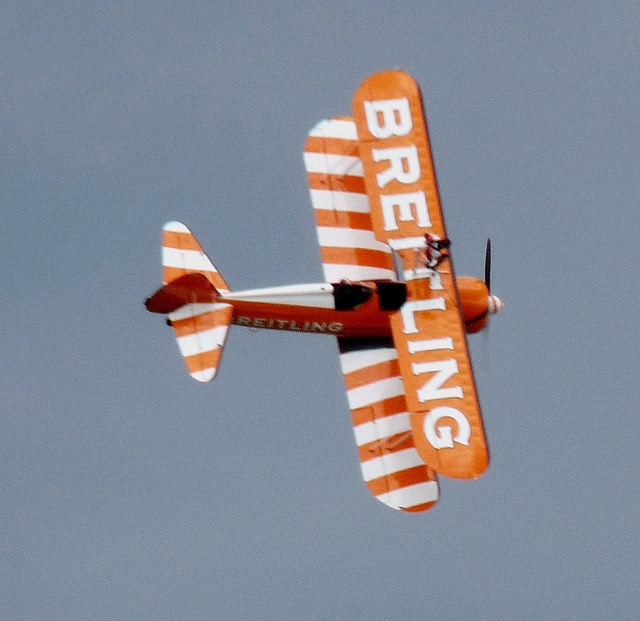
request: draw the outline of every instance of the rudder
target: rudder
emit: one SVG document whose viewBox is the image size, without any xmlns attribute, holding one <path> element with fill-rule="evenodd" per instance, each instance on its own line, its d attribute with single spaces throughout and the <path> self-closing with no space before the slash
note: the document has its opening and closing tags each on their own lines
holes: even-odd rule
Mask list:
<svg viewBox="0 0 640 621">
<path fill-rule="evenodd" d="M 163 282 L 166 284 L 180 277 L 190 273 L 203 273 L 217 290 L 223 292 L 229 291 L 229 288 L 224 280 L 203 250 L 196 238 L 184 224 L 176 221 L 170 221 L 163 226 L 163 246 L 162 250 Z"/>
</svg>

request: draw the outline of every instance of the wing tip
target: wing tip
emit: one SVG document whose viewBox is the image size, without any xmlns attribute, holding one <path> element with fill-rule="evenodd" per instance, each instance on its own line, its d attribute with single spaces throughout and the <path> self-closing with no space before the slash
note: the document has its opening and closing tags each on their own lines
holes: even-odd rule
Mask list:
<svg viewBox="0 0 640 621">
<path fill-rule="evenodd" d="M 438 501 L 436 500 L 430 502 L 417 505 L 409 507 L 399 507 L 399 510 L 404 512 L 411 513 L 419 513 L 428 511 L 436 505 Z"/>
<path fill-rule="evenodd" d="M 385 493 L 376 495 L 376 498 L 384 504 L 396 510 L 405 512 L 416 513 L 427 511 L 437 504 L 439 497 L 439 485 L 436 478 Z"/>
<path fill-rule="evenodd" d="M 203 383 L 207 383 L 211 382 L 214 378 L 217 372 L 217 368 L 210 368 L 190 373 L 191 377 L 197 381 Z"/>
<path fill-rule="evenodd" d="M 312 137 L 327 138 L 333 138 L 351 140 L 357 140 L 357 134 L 354 121 L 349 117 L 342 116 L 320 121 L 311 129 L 308 135 Z"/>
<path fill-rule="evenodd" d="M 187 226 L 180 222 L 173 220 L 165 223 L 162 230 L 166 231 L 184 233 L 191 233 Z"/>
</svg>

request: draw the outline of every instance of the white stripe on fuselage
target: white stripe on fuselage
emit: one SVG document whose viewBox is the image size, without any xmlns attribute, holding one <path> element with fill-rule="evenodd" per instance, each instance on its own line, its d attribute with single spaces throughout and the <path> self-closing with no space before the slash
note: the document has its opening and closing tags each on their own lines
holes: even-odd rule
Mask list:
<svg viewBox="0 0 640 621">
<path fill-rule="evenodd" d="M 328 283 L 297 285 L 229 292 L 221 293 L 221 300 L 264 303 L 282 305 L 334 309 L 335 305 L 332 285 Z"/>
</svg>

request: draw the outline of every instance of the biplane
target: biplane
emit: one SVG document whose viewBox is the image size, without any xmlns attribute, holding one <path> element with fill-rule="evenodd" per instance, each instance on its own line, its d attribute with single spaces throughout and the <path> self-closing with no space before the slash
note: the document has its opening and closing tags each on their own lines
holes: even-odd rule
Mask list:
<svg viewBox="0 0 640 621">
<path fill-rule="evenodd" d="M 420 90 L 412 76 L 394 69 L 372 75 L 361 84 L 353 99 L 353 118 L 339 117 L 319 122 L 308 134 L 304 155 L 324 274 L 323 283 L 232 291 L 187 227 L 175 220 L 164 225 L 162 256 L 164 286 L 145 301 L 148 311 L 166 314 L 191 377 L 209 383 L 216 374 L 230 325 L 336 336 L 363 478 L 373 495 L 393 509 L 414 512 L 429 510 L 439 500 L 438 475 L 464 479 L 478 478 L 488 467 L 489 454 L 465 335 L 485 329 L 490 316 L 503 308 L 502 302 L 490 292 L 490 244 L 485 259 L 485 280 L 455 276 L 450 252 L 443 251 L 436 262 L 425 257 L 430 240 L 447 240 Z"/>
</svg>

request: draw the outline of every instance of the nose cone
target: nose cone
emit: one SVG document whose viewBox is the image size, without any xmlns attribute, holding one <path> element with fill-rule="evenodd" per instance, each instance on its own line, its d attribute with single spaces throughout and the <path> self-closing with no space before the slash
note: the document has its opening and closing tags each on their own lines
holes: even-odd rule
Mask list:
<svg viewBox="0 0 640 621">
<path fill-rule="evenodd" d="M 490 295 L 488 298 L 488 310 L 489 314 L 496 314 L 504 309 L 504 304 L 498 297 L 494 295 Z"/>
</svg>

